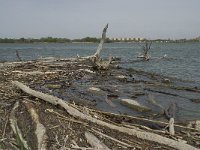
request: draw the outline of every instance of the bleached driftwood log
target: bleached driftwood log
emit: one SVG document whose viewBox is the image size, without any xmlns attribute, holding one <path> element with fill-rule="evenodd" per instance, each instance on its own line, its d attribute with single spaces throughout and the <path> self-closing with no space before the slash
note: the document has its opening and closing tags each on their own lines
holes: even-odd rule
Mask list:
<svg viewBox="0 0 200 150">
<path fill-rule="evenodd" d="M 14 105 L 14 106 L 11 111 L 9 121 L 10 121 L 10 125 L 13 131 L 16 136 L 16 140 L 18 140 L 18 144 L 20 145 L 17 145 L 21 147 L 19 148 L 24 148 L 28 150 L 30 150 L 30 148 L 27 143 L 27 142 L 23 137 L 21 131 L 18 126 L 17 123 L 17 118 L 15 117 L 15 113 L 16 109 L 19 107 L 19 102 L 17 101 Z"/>
<path fill-rule="evenodd" d="M 148 108 L 147 107 L 142 105 L 136 101 L 132 99 L 121 99 L 120 103 L 133 109 L 141 112 L 147 112 L 152 110 Z"/>
<path fill-rule="evenodd" d="M 93 148 L 97 149 L 106 150 L 110 150 L 108 147 L 95 136 L 91 133 L 87 131 L 85 132 L 85 136 L 88 142 Z"/>
<path fill-rule="evenodd" d="M 71 107 L 68 103 L 56 97 L 33 90 L 25 85 L 17 81 L 13 81 L 12 83 L 26 93 L 41 99 L 54 105 L 59 105 L 65 109 L 69 114 L 77 118 L 80 118 L 99 125 L 124 133 L 135 136 L 142 139 L 151 141 L 162 144 L 181 150 L 189 150 L 187 149 L 194 150 L 198 150 L 198 149 L 192 146 L 179 141 L 175 141 L 175 140 L 167 138 L 157 134 L 144 131 L 135 129 L 132 129 L 115 125 L 97 119 L 91 116 L 84 114 L 76 109 L 76 108 Z"/>
<path fill-rule="evenodd" d="M 26 101 L 23 101 L 23 102 L 27 109 L 30 114 L 33 121 L 36 125 L 36 127 L 35 134 L 37 138 L 38 150 L 47 150 L 47 138 L 46 129 L 43 124 L 40 123 L 38 114 L 37 113 L 35 109 L 31 103 Z"/>
</svg>

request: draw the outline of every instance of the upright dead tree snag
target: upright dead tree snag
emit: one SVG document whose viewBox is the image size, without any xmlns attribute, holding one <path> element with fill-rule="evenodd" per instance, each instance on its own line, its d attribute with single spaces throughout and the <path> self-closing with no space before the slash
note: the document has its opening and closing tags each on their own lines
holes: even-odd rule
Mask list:
<svg viewBox="0 0 200 150">
<path fill-rule="evenodd" d="M 18 52 L 18 50 L 16 50 L 16 56 L 18 60 L 18 61 L 22 61 L 22 60 Z"/>
<path fill-rule="evenodd" d="M 142 58 L 144 61 L 148 61 L 150 58 L 150 54 L 149 56 L 148 52 L 151 48 L 151 46 L 152 42 L 150 42 L 146 41 L 144 46 L 142 46 L 143 51 L 142 55 L 138 56 L 138 58 Z"/>
<path fill-rule="evenodd" d="M 93 68 L 103 70 L 101 69 L 105 70 L 108 69 L 108 68 L 112 61 L 112 57 L 110 56 L 108 61 L 102 61 L 100 57 L 100 52 L 102 51 L 104 42 L 105 42 L 106 38 L 106 31 L 107 33 L 108 23 L 104 28 L 102 33 L 102 37 L 100 42 L 98 46 L 95 54 L 90 57 L 90 61 L 91 60 L 93 64 Z"/>
<path fill-rule="evenodd" d="M 108 27 L 108 23 L 103 30 L 102 35 L 101 41 L 100 42 L 98 46 L 95 54 L 94 53 L 94 57 L 96 57 L 96 59 L 100 59 L 100 52 L 102 51 L 104 42 L 105 42 L 107 29 Z"/>
<path fill-rule="evenodd" d="M 103 48 L 103 45 L 106 39 L 106 33 L 108 28 L 108 24 L 107 23 L 103 30 L 102 35 L 102 37 L 96 51 L 94 55 L 92 55 L 85 57 L 80 57 L 77 53 L 77 58 L 80 59 L 85 59 L 90 60 L 94 69 L 101 70 L 106 70 L 108 69 L 110 65 L 113 60 L 113 57 L 110 56 L 108 61 L 104 61 L 100 58 L 100 54 Z"/>
</svg>

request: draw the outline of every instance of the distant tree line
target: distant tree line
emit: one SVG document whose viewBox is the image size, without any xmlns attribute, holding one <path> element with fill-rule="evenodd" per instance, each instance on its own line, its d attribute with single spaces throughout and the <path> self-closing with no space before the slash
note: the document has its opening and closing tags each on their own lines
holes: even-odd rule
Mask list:
<svg viewBox="0 0 200 150">
<path fill-rule="evenodd" d="M 0 43 L 63 43 L 78 42 L 85 42 L 98 43 L 100 40 L 100 38 L 91 37 L 87 37 L 80 39 L 73 39 L 73 40 L 66 38 L 56 38 L 50 37 L 47 37 L 38 39 L 30 38 L 21 38 L 17 39 L 5 38 L 0 38 Z M 108 43 L 112 41 L 107 38 L 105 42 Z"/>
<path fill-rule="evenodd" d="M 5 39 L 0 38 L 0 43 L 39 43 L 39 42 L 43 43 L 47 42 L 45 43 L 64 43 L 71 42 L 71 40 L 66 38 L 59 38 L 48 37 L 44 38 L 37 39 L 31 38 L 26 38 L 28 39 L 24 38 L 15 39 L 7 38 L 3 38 Z"/>
<path fill-rule="evenodd" d="M 46 37 L 44 38 L 37 39 L 31 38 L 21 38 L 17 39 L 5 38 L 0 38 L 0 43 L 66 43 L 79 42 L 94 43 L 98 43 L 100 42 L 100 38 L 92 37 L 87 37 L 80 39 L 73 39 L 73 40 L 66 38 L 60 38 Z M 157 42 L 168 42 L 175 43 L 192 42 L 200 42 L 200 37 L 192 39 L 182 39 L 176 40 L 166 39 L 162 39 L 150 40 L 148 41 Z M 121 41 L 119 40 L 115 41 L 108 38 L 105 41 L 105 43 L 118 42 L 139 42 L 137 41 L 131 41 L 125 40 Z M 145 42 L 146 40 L 146 39 L 143 41 L 138 41 L 141 42 Z"/>
</svg>

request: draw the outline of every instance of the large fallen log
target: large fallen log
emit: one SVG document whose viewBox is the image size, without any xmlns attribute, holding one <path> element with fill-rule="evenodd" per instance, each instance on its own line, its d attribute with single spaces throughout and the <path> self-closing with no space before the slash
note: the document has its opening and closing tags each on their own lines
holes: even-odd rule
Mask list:
<svg viewBox="0 0 200 150">
<path fill-rule="evenodd" d="M 187 149 L 194 150 L 198 150 L 198 149 L 190 145 L 184 143 L 180 141 L 176 141 L 172 139 L 167 138 L 157 134 L 144 131 L 135 129 L 125 128 L 127 127 L 122 127 L 105 122 L 92 117 L 92 116 L 87 115 L 68 105 L 68 103 L 56 97 L 33 90 L 25 85 L 17 81 L 13 81 L 12 83 L 26 93 L 41 99 L 54 105 L 59 105 L 65 109 L 69 114 L 77 118 L 80 118 L 99 125 L 124 133 L 135 136 L 142 139 L 152 141 L 158 143 L 181 150 L 189 150 Z"/>
</svg>

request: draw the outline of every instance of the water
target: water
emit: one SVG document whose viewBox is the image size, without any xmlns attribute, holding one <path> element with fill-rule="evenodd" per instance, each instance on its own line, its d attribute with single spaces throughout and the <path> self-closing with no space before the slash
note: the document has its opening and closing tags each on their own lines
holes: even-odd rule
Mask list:
<svg viewBox="0 0 200 150">
<path fill-rule="evenodd" d="M 126 63 L 125 66 L 126 67 L 134 68 L 138 70 L 142 70 L 150 72 L 153 72 L 167 76 L 174 77 L 181 79 L 193 81 L 200 83 L 200 43 L 153 43 L 151 48 L 150 53 L 153 59 L 147 62 L 142 62 Z M 15 51 L 17 50 L 20 56 L 24 60 L 33 60 L 42 57 L 62 57 L 60 58 L 69 57 L 74 57 L 78 54 L 81 56 L 87 56 L 92 54 L 96 51 L 97 44 L 76 43 L 58 44 L 54 44 L 39 43 L 35 44 L 0 44 L 0 61 L 13 61 L 17 60 Z M 102 53 L 103 57 L 108 57 L 109 55 L 114 56 L 121 57 L 123 61 L 127 61 L 136 60 L 138 55 L 142 52 L 141 43 L 111 43 L 109 44 L 105 44 Z M 171 59 L 159 59 L 166 54 Z"/>
</svg>

